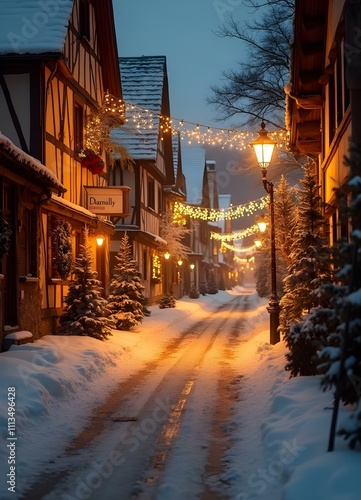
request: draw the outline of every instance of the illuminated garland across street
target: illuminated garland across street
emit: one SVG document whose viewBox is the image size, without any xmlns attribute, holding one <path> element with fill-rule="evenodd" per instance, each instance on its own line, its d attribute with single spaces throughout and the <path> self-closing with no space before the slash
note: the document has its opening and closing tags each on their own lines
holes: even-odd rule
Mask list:
<svg viewBox="0 0 361 500">
<path fill-rule="evenodd" d="M 245 258 L 240 258 L 236 256 L 235 255 L 233 259 L 236 263 L 237 262 L 241 264 L 247 264 L 248 260 Z"/>
<path fill-rule="evenodd" d="M 182 140 L 186 140 L 190 144 L 195 143 L 203 145 L 209 145 L 233 148 L 239 150 L 246 149 L 251 141 L 257 134 L 253 131 L 240 131 L 236 129 L 227 129 L 208 126 L 158 114 L 151 110 L 143 108 L 127 101 L 123 101 L 126 116 L 125 121 L 130 128 L 134 128 L 134 132 L 141 134 L 142 130 L 148 130 L 159 126 L 162 132 L 175 134 L 179 133 Z M 280 147 L 286 144 L 287 136 L 286 131 L 278 130 L 279 131 L 269 132 L 269 136 L 276 140 Z"/>
<path fill-rule="evenodd" d="M 264 195 L 264 197 L 246 204 L 234 207 L 230 206 L 228 210 L 220 209 L 214 209 L 190 206 L 179 202 L 175 202 L 174 207 L 174 213 L 176 217 L 185 216 L 189 216 L 190 218 L 213 222 L 225 220 L 234 220 L 246 216 L 252 215 L 253 213 L 266 207 L 268 203 L 268 197 Z"/>
<path fill-rule="evenodd" d="M 254 256 L 247 258 L 242 258 L 235 256 L 234 256 L 233 260 L 238 263 L 242 265 L 247 265 L 247 268 L 250 262 L 253 263 L 254 261 Z"/>
<path fill-rule="evenodd" d="M 256 249 L 255 245 L 254 245 L 247 247 L 239 247 L 232 245 L 229 244 L 225 242 L 222 242 L 222 246 L 236 253 L 247 253 L 245 254 L 252 252 Z"/>
<path fill-rule="evenodd" d="M 237 232 L 220 234 L 220 233 L 211 232 L 210 234 L 210 238 L 212 239 L 219 240 L 223 242 L 230 241 L 232 241 L 236 239 L 241 239 L 256 233 L 259 232 L 259 228 L 257 224 L 256 224 L 251 227 Z"/>
</svg>

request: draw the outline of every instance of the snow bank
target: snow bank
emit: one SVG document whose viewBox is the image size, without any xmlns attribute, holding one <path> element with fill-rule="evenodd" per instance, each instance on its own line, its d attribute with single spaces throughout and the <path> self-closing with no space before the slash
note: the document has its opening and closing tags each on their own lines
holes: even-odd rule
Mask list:
<svg viewBox="0 0 361 500">
<path fill-rule="evenodd" d="M 245 341 L 240 342 L 232 362 L 234 370 L 240 381 L 239 397 L 234 402 L 232 418 L 227 427 L 231 446 L 224 459 L 225 473 L 219 479 L 230 498 L 240 500 L 340 500 L 356 500 L 360 497 L 358 475 L 361 465 L 361 453 L 349 450 L 342 438 L 336 438 L 335 452 L 327 454 L 328 438 L 331 419 L 332 393 L 320 391 L 320 377 L 302 377 L 291 379 L 284 369 L 285 345 L 281 342 L 273 346 L 269 344 L 269 316 L 265 309 L 266 301 L 251 296 L 249 309 L 245 314 Z M 0 441 L 1 499 L 14 498 L 14 494 L 7 491 L 6 474 L 9 470 L 7 405 L 9 388 L 15 388 L 17 496 L 36 474 L 45 470 L 50 460 L 62 453 L 72 438 L 85 426 L 93 408 L 100 404 L 117 384 L 137 371 L 148 361 L 161 353 L 164 345 L 196 321 L 202 320 L 213 307 L 231 300 L 241 289 L 195 299 L 186 297 L 178 301 L 175 309 L 160 310 L 157 306 L 150 307 L 152 315 L 131 332 L 113 331 L 114 335 L 104 342 L 86 337 L 61 337 L 49 335 L 31 344 L 12 346 L 9 351 L 0 354 L 0 398 L 2 410 L 0 416 L 1 434 Z M 190 398 L 188 413 L 202 430 L 202 412 L 198 411 L 196 393 Z M 340 408 L 339 426 L 349 417 L 351 408 Z M 165 485 L 172 491 L 180 471 L 174 468 L 174 480 Z"/>
</svg>

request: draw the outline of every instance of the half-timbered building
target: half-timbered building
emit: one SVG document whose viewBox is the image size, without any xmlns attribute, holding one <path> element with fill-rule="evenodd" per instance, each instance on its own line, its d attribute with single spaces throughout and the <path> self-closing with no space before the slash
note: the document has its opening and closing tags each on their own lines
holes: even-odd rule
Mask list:
<svg viewBox="0 0 361 500">
<path fill-rule="evenodd" d="M 174 184 L 163 188 L 165 196 L 165 209 L 174 214 L 174 206 L 176 202 L 185 202 L 186 198 L 186 181 L 182 166 L 181 144 L 181 140 L 179 132 L 173 135 L 172 140 L 173 156 L 174 178 Z M 176 255 L 171 256 L 167 265 L 169 269 L 169 284 L 168 288 L 176 299 L 181 298 L 184 294 L 184 273 L 187 268 L 187 261 L 184 262 L 178 259 Z M 167 288 L 167 283 L 164 283 L 166 290 Z M 185 243 L 184 238 L 182 243 Z"/>
<path fill-rule="evenodd" d="M 160 222 L 162 214 L 171 205 L 176 183 L 174 175 L 172 141 L 171 130 L 164 130 L 161 117 L 170 117 L 170 110 L 167 69 L 165 56 L 119 58 L 123 98 L 126 103 L 127 115 L 127 122 L 124 127 L 113 132 L 113 140 L 125 146 L 134 161 L 133 169 L 122 169 L 119 163 L 113 170 L 110 181 L 113 186 L 125 185 L 130 187 L 130 212 L 129 216 L 114 220 L 116 231 L 112 238 L 111 247 L 111 262 L 119 248 L 119 241 L 126 231 L 133 246 L 133 254 L 139 265 L 139 270 L 144 280 L 145 294 L 151 304 L 157 301 L 164 292 L 164 279 L 165 263 L 163 257 L 167 244 L 160 236 Z"/>
<path fill-rule="evenodd" d="M 210 238 L 210 232 L 220 232 L 221 230 L 218 224 L 190 217 L 187 224 L 192 231 L 185 240 L 186 245 L 192 250 L 188 255 L 189 261 L 188 265 L 194 264 L 194 268 L 185 276 L 185 289 L 187 293 L 192 286 L 198 287 L 200 282 L 207 282 L 214 278 L 215 282 L 219 281 L 220 273 L 220 269 L 218 261 L 219 241 Z M 206 154 L 204 148 L 184 148 L 182 151 L 182 160 L 183 170 L 186 180 L 187 193 L 186 200 L 186 204 L 196 208 L 215 209 L 219 209 L 218 190 L 216 180 L 216 163 L 212 160 L 206 160 Z"/>
<path fill-rule="evenodd" d="M 226 246 L 221 244 L 219 247 L 218 259 L 218 263 L 220 266 L 220 277 L 219 282 L 227 288 L 231 288 L 235 282 L 235 275 L 234 254 L 233 250 Z M 219 208 L 225 212 L 227 212 L 231 207 L 231 194 L 219 194 L 218 196 Z M 232 219 L 225 219 L 217 222 L 217 224 L 220 229 L 221 233 L 232 233 L 233 222 Z"/>
<path fill-rule="evenodd" d="M 106 93 L 120 100 L 121 89 L 112 5 L 111 0 L 77 0 L 16 2 L 5 0 L 1 2 L 0 31 L 0 129 L 13 145 L 41 163 L 53 176 L 52 183 L 45 183 L 14 154 L 0 163 L 0 206 L 11 223 L 13 243 L 8 258 L 2 261 L 2 273 L 8 284 L 5 296 L 13 298 L 12 310 L 9 309 L 11 301 L 2 297 L 2 314 L 0 322 L 0 332 L 25 328 L 31 330 L 35 338 L 54 331 L 63 306 L 63 299 L 67 292 L 67 279 L 59 274 L 59 252 L 58 229 L 65 220 L 69 223 L 74 258 L 77 254 L 87 229 L 88 242 L 93 248 L 94 265 L 105 288 L 109 280 L 108 243 L 113 226 L 108 217 L 95 214 L 87 208 L 85 186 L 102 187 L 108 184 L 107 156 L 100 150 L 98 158 L 102 172 L 83 167 L 84 132 L 88 116 L 101 107 Z M 18 294 L 20 281 L 23 290 L 26 285 L 25 296 L 40 297 L 39 318 L 35 308 L 29 308 L 28 319 L 18 313 L 25 307 L 23 293 Z M 96 247 L 95 238 L 101 235 L 106 239 L 101 247 Z M 24 198 L 25 190 L 34 192 Z M 18 264 L 10 266 L 11 259 Z M 25 258 L 27 263 L 19 264 Z"/>
<path fill-rule="evenodd" d="M 355 14 L 360 8 L 355 2 L 322 0 L 296 0 L 296 6 L 294 27 L 294 41 L 290 84 L 287 89 L 287 123 L 290 134 L 290 146 L 293 152 L 313 158 L 317 169 L 325 215 L 329 221 L 331 245 L 340 239 L 349 237 L 349 228 L 346 220 L 341 216 L 339 202 L 335 190 L 342 189 L 349 175 L 349 169 L 345 164 L 344 158 L 348 155 L 350 138 L 361 111 L 360 100 L 351 102 L 350 88 L 361 88 L 358 38 L 360 14 Z M 349 85 L 346 78 L 347 64 L 358 59 L 358 69 L 350 73 Z M 355 13 L 350 13 L 346 23 L 346 5 L 355 3 Z"/>
</svg>

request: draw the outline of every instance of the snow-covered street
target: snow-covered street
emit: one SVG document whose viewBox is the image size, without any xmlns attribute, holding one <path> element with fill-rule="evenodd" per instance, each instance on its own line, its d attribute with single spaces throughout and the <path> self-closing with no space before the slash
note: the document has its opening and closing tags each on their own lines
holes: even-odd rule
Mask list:
<svg viewBox="0 0 361 500">
<path fill-rule="evenodd" d="M 357 499 L 357 491 L 351 478 L 360 463 L 360 456 L 349 451 L 343 441 L 337 441 L 336 452 L 325 454 L 331 413 L 332 393 L 321 393 L 317 377 L 302 377 L 288 381 L 288 374 L 284 370 L 284 346 L 282 342 L 272 347 L 268 342 L 269 318 L 265 306 L 252 289 L 239 287 L 195 300 L 185 297 L 178 301 L 175 309 L 160 310 L 157 306 L 151 307 L 152 314 L 131 332 L 115 331 L 109 340 L 102 342 L 91 338 L 48 336 L 32 344 L 14 347 L 9 352 L 1 354 L 1 417 L 1 498 L 52 499 L 84 499 L 88 498 L 127 499 L 235 498 L 239 500 L 258 500 L 340 498 Z M 8 491 L 9 454 L 5 403 L 8 386 L 16 388 L 16 492 Z M 330 467 L 339 471 L 331 481 Z"/>
</svg>

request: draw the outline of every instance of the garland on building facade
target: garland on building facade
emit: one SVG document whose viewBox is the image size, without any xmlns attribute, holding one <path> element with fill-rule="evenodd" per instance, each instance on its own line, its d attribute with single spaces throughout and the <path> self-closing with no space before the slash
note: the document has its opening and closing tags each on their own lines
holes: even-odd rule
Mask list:
<svg viewBox="0 0 361 500">
<path fill-rule="evenodd" d="M 56 247 L 56 256 L 54 257 L 56 262 L 56 269 L 59 276 L 62 280 L 67 279 L 70 273 L 72 265 L 72 248 L 71 231 L 72 229 L 69 221 L 61 220 L 58 225 L 53 231 L 53 236 Z"/>
</svg>

